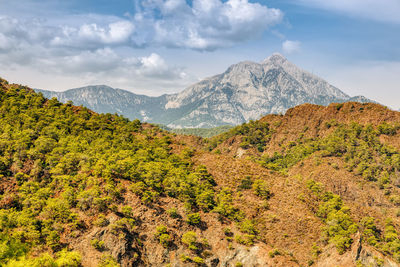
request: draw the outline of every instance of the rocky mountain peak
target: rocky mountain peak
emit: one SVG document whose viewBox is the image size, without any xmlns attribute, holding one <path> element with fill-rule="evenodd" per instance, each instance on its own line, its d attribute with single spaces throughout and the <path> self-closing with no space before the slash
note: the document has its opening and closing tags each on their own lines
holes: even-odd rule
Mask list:
<svg viewBox="0 0 400 267">
<path fill-rule="evenodd" d="M 288 61 L 282 54 L 278 53 L 274 53 L 269 57 L 262 61 L 261 64 L 265 65 L 266 64 L 270 64 L 281 65 Z"/>
<path fill-rule="evenodd" d="M 370 102 L 367 98 L 352 98 L 326 81 L 300 68 L 278 53 L 275 53 L 260 63 L 245 61 L 232 65 L 224 72 L 192 85 L 179 93 L 157 97 L 140 96 L 123 90 L 113 89 L 114 93 L 104 92 L 106 87 L 98 88 L 97 93 L 87 93 L 76 88 L 63 93 L 47 92 L 42 92 L 49 97 L 57 96 L 63 102 L 71 100 L 75 103 L 87 106 L 98 112 L 118 113 L 133 119 L 138 119 L 166 125 L 172 128 L 205 128 L 223 125 L 237 125 L 252 119 L 257 119 L 264 115 L 272 113 L 282 113 L 292 107 L 306 103 L 325 105 L 332 103 L 351 101 Z"/>
</svg>

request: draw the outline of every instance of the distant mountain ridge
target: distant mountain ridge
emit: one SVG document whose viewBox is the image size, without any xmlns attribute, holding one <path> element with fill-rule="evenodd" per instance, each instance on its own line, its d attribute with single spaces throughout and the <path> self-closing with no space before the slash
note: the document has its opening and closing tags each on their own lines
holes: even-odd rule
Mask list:
<svg viewBox="0 0 400 267">
<path fill-rule="evenodd" d="M 56 92 L 36 89 L 48 98 L 56 97 L 62 102 L 72 101 L 77 105 L 82 105 L 100 113 L 116 113 L 121 114 L 131 119 L 138 119 L 149 122 L 163 124 L 173 128 L 205 128 L 226 125 L 237 125 L 253 119 L 257 119 L 264 115 L 274 113 L 282 113 L 292 107 L 306 103 L 325 105 L 335 102 L 345 102 L 349 101 L 364 102 L 374 102 L 362 96 L 351 97 L 322 79 L 310 73 L 299 68 L 290 62 L 280 54 L 274 54 L 260 63 L 247 61 L 232 65 L 224 73 L 208 78 L 188 87 L 180 93 L 153 97 L 135 94 L 128 91 L 112 88 L 104 85 L 90 86 L 68 90 L 64 92 Z"/>
</svg>

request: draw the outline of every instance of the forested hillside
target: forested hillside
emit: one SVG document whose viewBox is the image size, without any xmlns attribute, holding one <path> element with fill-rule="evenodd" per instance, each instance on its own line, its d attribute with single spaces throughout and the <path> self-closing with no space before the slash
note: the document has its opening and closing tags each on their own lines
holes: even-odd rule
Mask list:
<svg viewBox="0 0 400 267">
<path fill-rule="evenodd" d="M 397 266 L 400 262 L 400 114 L 377 104 L 346 103 L 327 106 L 304 105 L 291 109 L 284 115 L 270 115 L 234 128 L 218 136 L 207 139 L 170 133 L 155 126 L 115 115 L 94 113 L 88 109 L 47 99 L 28 88 L 0 80 L 0 266 Z"/>
</svg>

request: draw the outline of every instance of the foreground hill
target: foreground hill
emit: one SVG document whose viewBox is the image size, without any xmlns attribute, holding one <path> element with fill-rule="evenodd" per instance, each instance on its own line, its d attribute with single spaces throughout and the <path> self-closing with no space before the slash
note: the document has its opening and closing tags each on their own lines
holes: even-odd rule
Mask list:
<svg viewBox="0 0 400 267">
<path fill-rule="evenodd" d="M 68 90 L 64 92 L 55 92 L 40 90 L 47 98 L 57 97 L 60 101 L 65 103 L 70 100 L 77 105 L 82 105 L 100 113 L 115 113 L 123 115 L 131 119 L 138 119 L 153 123 L 162 124 L 172 128 L 209 128 L 224 125 L 236 125 L 247 122 L 251 119 L 257 119 L 264 115 L 274 113 L 281 113 L 292 107 L 306 103 L 325 105 L 335 102 L 344 102 L 349 101 L 368 102 L 372 101 L 360 96 L 352 98 L 324 80 L 310 73 L 299 68 L 290 62 L 280 54 L 275 54 L 260 63 L 246 61 L 231 66 L 223 73 L 194 84 L 178 94 L 164 95 L 157 97 L 151 97 L 134 94 L 130 92 L 105 86 L 91 86 Z"/>
<path fill-rule="evenodd" d="M 6 266 L 305 266 L 398 266 L 400 261 L 399 217 L 400 211 L 400 114 L 379 105 L 354 103 L 332 104 L 327 107 L 307 104 L 290 109 L 285 115 L 270 115 L 234 128 L 216 137 L 209 139 L 171 134 L 156 127 L 110 114 L 100 115 L 84 108 L 49 100 L 27 88 L 1 80 L 0 85 L 0 231 L 0 264 Z"/>
</svg>

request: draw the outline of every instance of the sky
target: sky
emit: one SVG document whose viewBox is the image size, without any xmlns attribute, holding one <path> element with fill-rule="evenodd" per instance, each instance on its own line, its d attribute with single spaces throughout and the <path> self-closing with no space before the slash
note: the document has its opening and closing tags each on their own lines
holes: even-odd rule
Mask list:
<svg viewBox="0 0 400 267">
<path fill-rule="evenodd" d="M 0 77 L 35 88 L 59 91 L 89 85 L 105 84 L 117 88 L 125 89 L 139 94 L 156 95 L 178 92 L 201 79 L 224 72 L 230 65 L 246 60 L 259 62 L 276 52 L 281 53 L 298 66 L 321 77 L 351 96 L 362 95 L 395 109 L 400 109 L 400 0 L 157 0 L 0 0 Z"/>
</svg>

